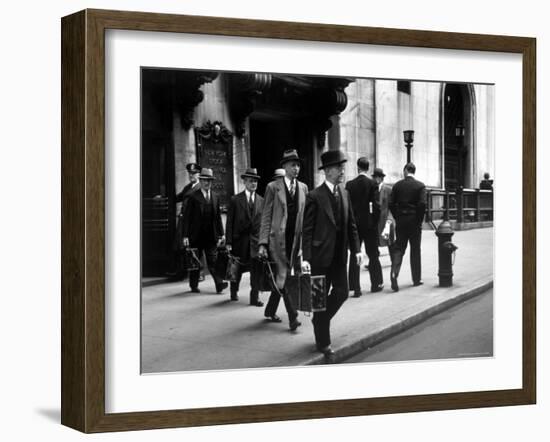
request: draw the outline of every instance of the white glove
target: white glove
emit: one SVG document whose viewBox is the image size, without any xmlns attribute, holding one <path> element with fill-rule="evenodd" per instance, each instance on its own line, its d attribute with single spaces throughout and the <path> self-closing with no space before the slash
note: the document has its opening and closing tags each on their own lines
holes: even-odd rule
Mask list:
<svg viewBox="0 0 550 442">
<path fill-rule="evenodd" d="M 302 266 L 301 264 L 302 272 L 305 274 L 309 274 L 311 273 L 311 269 L 310 265 L 308 261 L 302 261 Z"/>
</svg>

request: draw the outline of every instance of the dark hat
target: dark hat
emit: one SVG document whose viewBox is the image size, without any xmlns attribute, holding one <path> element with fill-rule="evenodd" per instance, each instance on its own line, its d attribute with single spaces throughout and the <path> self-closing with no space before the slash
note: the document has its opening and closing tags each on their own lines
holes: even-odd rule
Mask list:
<svg viewBox="0 0 550 442">
<path fill-rule="evenodd" d="M 369 162 L 367 158 L 365 157 L 360 157 L 357 162 L 357 164 L 358 168 L 365 171 L 368 170 L 369 166 Z"/>
<path fill-rule="evenodd" d="M 281 167 L 284 163 L 291 161 L 297 161 L 301 163 L 301 159 L 300 159 L 296 150 L 294 149 L 288 149 L 290 150 L 285 150 L 283 154 L 283 158 L 281 159 L 280 163 Z"/>
<path fill-rule="evenodd" d="M 213 180 L 214 178 L 212 169 L 208 168 L 202 168 L 199 177 L 199 179 L 202 179 Z"/>
<path fill-rule="evenodd" d="M 375 168 L 372 175 L 374 177 L 385 177 L 385 175 L 382 169 L 380 168 Z"/>
<path fill-rule="evenodd" d="M 256 168 L 250 168 L 246 169 L 245 173 L 241 175 L 241 178 L 252 178 L 258 180 L 261 178 L 258 174 Z"/>
<path fill-rule="evenodd" d="M 201 166 L 200 166 L 196 163 L 188 163 L 186 166 L 187 171 L 190 173 L 199 173 L 201 170 Z"/>
<path fill-rule="evenodd" d="M 320 170 L 330 166 L 335 165 L 341 164 L 348 161 L 343 151 L 338 150 L 330 150 L 323 153 L 321 156 L 322 165 L 318 168 Z"/>
<path fill-rule="evenodd" d="M 275 169 L 273 177 L 273 179 L 281 178 L 285 177 L 286 173 L 284 169 L 278 168 L 279 169 Z"/>
</svg>

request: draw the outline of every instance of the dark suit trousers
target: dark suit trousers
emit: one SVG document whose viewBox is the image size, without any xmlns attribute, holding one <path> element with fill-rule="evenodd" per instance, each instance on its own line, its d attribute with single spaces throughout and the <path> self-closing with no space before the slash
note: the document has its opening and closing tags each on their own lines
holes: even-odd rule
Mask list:
<svg viewBox="0 0 550 442">
<path fill-rule="evenodd" d="M 239 265 L 239 270 L 236 276 L 236 281 L 230 283 L 230 288 L 231 294 L 237 294 L 242 276 L 242 274 L 249 270 L 250 272 L 250 282 L 251 286 L 250 297 L 250 303 L 255 303 L 259 300 L 258 281 L 258 272 L 261 271 L 259 261 L 256 259 L 250 259 L 249 263 L 246 263 L 240 266 Z"/>
<path fill-rule="evenodd" d="M 330 329 L 330 324 L 331 320 L 346 300 L 348 297 L 349 288 L 345 262 L 337 262 L 333 261 L 332 265 L 326 269 L 312 269 L 312 275 L 325 275 L 326 279 L 326 289 L 328 294 L 326 311 L 322 312 L 315 312 L 313 315 L 313 324 L 316 344 L 320 347 L 325 347 L 331 344 Z"/>
<path fill-rule="evenodd" d="M 408 243 L 410 243 L 410 260 L 411 272 L 413 283 L 421 282 L 421 233 L 422 235 L 421 225 L 417 221 L 416 216 L 404 216 L 399 218 L 396 223 L 396 241 L 393 247 L 392 273 L 397 277 L 399 274 L 402 262 Z"/>
<path fill-rule="evenodd" d="M 214 268 L 217 255 L 216 245 L 210 245 L 206 246 L 202 246 L 197 246 L 198 258 L 202 260 L 203 252 L 205 255 L 207 264 L 209 271 L 212 276 L 217 288 L 224 281 L 215 276 Z M 192 289 L 198 287 L 200 270 L 189 272 L 189 284 Z"/>
<path fill-rule="evenodd" d="M 365 243 L 365 250 L 369 260 L 368 268 L 371 284 L 371 290 L 382 284 L 383 280 L 382 270 L 379 258 L 378 237 L 378 231 L 375 229 L 371 229 L 367 231 L 365 236 L 360 236 L 360 244 Z M 353 291 L 358 292 L 361 290 L 360 281 L 360 268 L 357 264 L 356 258 L 354 254 L 351 254 L 349 262 L 349 286 Z"/>
<path fill-rule="evenodd" d="M 267 317 L 270 317 L 275 315 L 277 311 L 281 296 L 277 291 L 272 291 L 265 309 L 264 315 Z M 283 297 L 284 304 L 288 315 L 289 321 L 290 322 L 294 321 L 298 315 L 297 310 L 293 306 L 284 288 L 280 291 Z"/>
</svg>

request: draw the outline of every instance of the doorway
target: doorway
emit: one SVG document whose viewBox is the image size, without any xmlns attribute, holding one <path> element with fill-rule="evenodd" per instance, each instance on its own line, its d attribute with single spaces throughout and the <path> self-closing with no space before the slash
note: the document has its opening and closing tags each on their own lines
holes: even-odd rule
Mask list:
<svg viewBox="0 0 550 442">
<path fill-rule="evenodd" d="M 445 84 L 443 93 L 444 125 L 444 178 L 445 190 L 455 190 L 471 186 L 472 172 L 472 132 L 473 121 L 472 114 L 473 108 L 472 101 L 472 92 L 468 84 Z"/>
<path fill-rule="evenodd" d="M 314 146 L 314 134 L 310 120 L 306 118 L 292 120 L 288 119 L 278 119 L 260 118 L 252 116 L 249 121 L 250 127 L 250 166 L 256 168 L 261 178 L 258 184 L 258 193 L 263 196 L 267 185 L 272 179 L 275 169 L 280 167 L 279 163 L 285 150 L 290 149 L 296 149 L 302 161 L 302 166 L 300 170 L 299 180 L 306 183 L 311 190 L 314 184 L 313 158 Z"/>
</svg>

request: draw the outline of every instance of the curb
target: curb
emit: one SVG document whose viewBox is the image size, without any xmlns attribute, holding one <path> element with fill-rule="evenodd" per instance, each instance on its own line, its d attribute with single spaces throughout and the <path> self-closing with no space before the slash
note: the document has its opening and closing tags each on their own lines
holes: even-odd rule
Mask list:
<svg viewBox="0 0 550 442">
<path fill-rule="evenodd" d="M 421 323 L 429 318 L 484 292 L 493 287 L 493 280 L 470 289 L 454 297 L 401 320 L 376 331 L 358 340 L 344 344 L 334 349 L 334 354 L 329 363 L 325 358 L 324 355 L 318 354 L 313 357 L 298 364 L 299 365 L 311 365 L 334 364 L 340 363 L 406 330 Z"/>
</svg>

